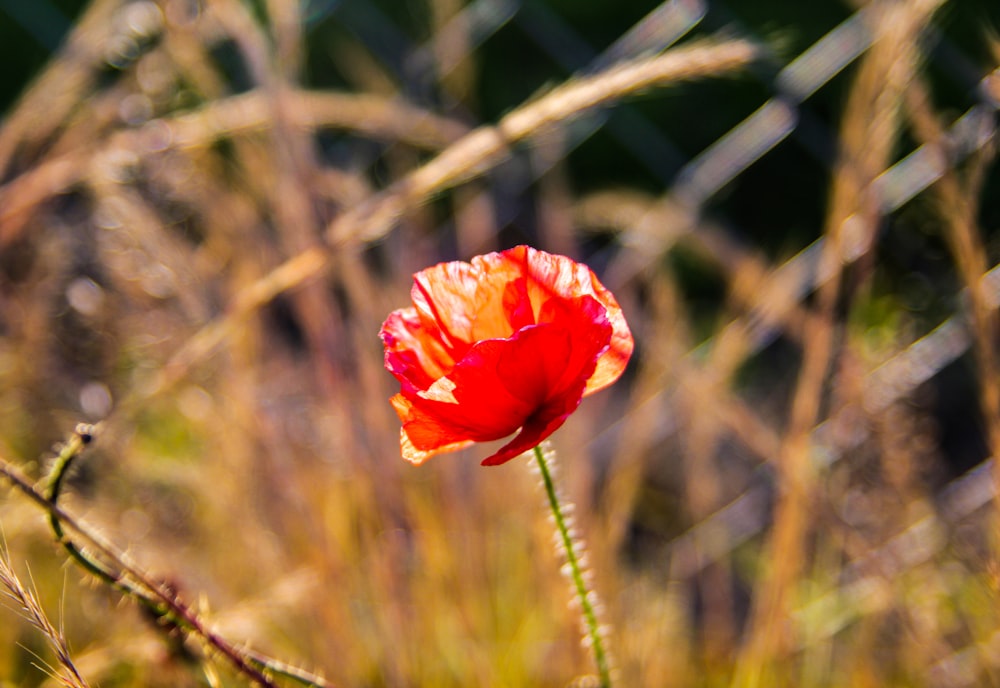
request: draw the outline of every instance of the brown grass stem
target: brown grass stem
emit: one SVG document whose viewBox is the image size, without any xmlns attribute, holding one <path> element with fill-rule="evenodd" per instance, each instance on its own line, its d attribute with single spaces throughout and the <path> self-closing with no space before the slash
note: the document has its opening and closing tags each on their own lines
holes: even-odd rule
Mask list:
<svg viewBox="0 0 1000 688">
<path fill-rule="evenodd" d="M 535 510 L 509 508 L 543 489 L 510 472 L 486 473 L 456 456 L 415 471 L 397 459 L 399 420 L 384 400 L 396 391 L 374 334 L 423 266 L 523 243 L 586 261 L 621 302 L 638 347 L 622 383 L 583 404 L 559 433 L 567 448 L 590 456 L 551 480 L 594 505 L 587 539 L 599 562 L 577 547 L 583 585 L 612 597 L 606 610 L 588 593 L 596 620 L 612 621 L 615 686 L 1000 686 L 1000 527 L 1000 369 L 996 251 L 999 43 L 981 14 L 959 2 L 934 15 L 938 0 L 830 0 L 804 12 L 746 13 L 707 45 L 720 17 L 701 0 L 670 0 L 633 25 L 590 23 L 616 14 L 604 7 L 582 19 L 548 3 L 430 1 L 389 17 L 366 2 L 95 0 L 30 35 L 27 6 L 10 27 L 36 49 L 18 52 L 0 97 L 10 103 L 0 128 L 0 455 L 4 485 L 0 517 L 20 579 L 0 631 L 0 677 L 61 686 L 60 634 L 86 680 L 125 686 L 248 685 L 252 682 L 168 604 L 172 598 L 274 685 L 329 686 L 325 680 L 245 646 L 333 661 L 334 679 L 349 686 L 599 685 L 587 620 L 559 530 Z M 99 449 L 91 456 L 72 436 L 36 465 L 70 418 L 99 423 Z M 753 66 L 724 81 L 711 79 L 726 50 L 754 45 Z M 571 540 L 580 526 L 556 489 Z M 555 536 L 555 556 L 530 557 Z"/>
<path fill-rule="evenodd" d="M 54 652 L 57 660 L 63 669 L 63 673 L 54 673 L 54 677 L 67 688 L 90 688 L 88 684 L 73 661 L 66 638 L 62 632 L 50 621 L 34 591 L 22 583 L 13 568 L 9 556 L 9 552 L 4 546 L 0 551 L 0 585 L 6 588 L 8 597 L 19 606 L 26 619 L 41 632 Z"/>
<path fill-rule="evenodd" d="M 137 566 L 127 561 L 126 555 L 84 523 L 48 499 L 15 465 L 0 456 L 0 475 L 15 489 L 59 522 L 61 528 L 67 527 L 83 540 L 87 546 L 110 564 L 100 566 L 115 579 L 121 590 L 141 602 L 149 601 L 155 605 L 161 615 L 166 615 L 186 630 L 202 640 L 225 659 L 236 671 L 255 684 L 269 688 L 276 688 L 276 684 L 266 673 L 272 665 L 260 655 L 251 656 L 208 627 L 205 621 L 167 585 L 156 580 Z M 306 685 L 329 686 L 324 681 L 306 681 L 306 672 L 282 672 Z M 274 666 L 281 668 L 282 663 L 274 662 Z"/>
<path fill-rule="evenodd" d="M 434 158 L 371 199 L 335 219 L 327 229 L 328 240 L 334 245 L 349 241 L 370 241 L 383 236 L 403 213 L 448 188 L 482 174 L 506 154 L 510 146 L 542 131 L 548 127 L 642 90 L 695 79 L 730 74 L 747 66 L 757 55 L 757 49 L 748 41 L 734 40 L 725 42 L 707 41 L 673 49 L 659 56 L 621 64 L 598 74 L 573 80 L 518 108 L 501 119 L 497 125 L 481 127 L 471 132 Z"/>
<path fill-rule="evenodd" d="M 340 216 L 326 231 L 328 242 L 334 246 L 346 242 L 375 240 L 384 234 L 403 212 L 425 202 L 427 198 L 473 176 L 484 173 L 510 144 L 528 137 L 545 127 L 578 114 L 585 109 L 608 103 L 636 91 L 679 81 L 726 74 L 745 67 L 756 55 L 756 49 L 746 41 L 731 41 L 723 43 L 707 42 L 675 49 L 661 56 L 622 65 L 566 85 L 510 113 L 496 126 L 483 127 L 470 133 L 400 181 Z M 206 325 L 173 355 L 166 365 L 119 406 L 126 417 L 145 401 L 170 388 L 232 335 L 246 318 L 279 294 L 291 290 L 316 277 L 329 265 L 330 249 L 318 246 L 307 249 L 286 261 L 245 289 L 223 317 Z"/>
<path fill-rule="evenodd" d="M 949 165 L 932 190 L 938 199 L 937 208 L 945 228 L 945 237 L 956 264 L 967 295 L 974 354 L 980 373 L 977 377 L 981 410 L 990 454 L 993 458 L 1000 457 L 1000 364 L 996 351 L 997 336 L 1000 331 L 997 309 L 998 300 L 982 277 L 990 264 L 977 221 L 976 199 L 980 196 L 986 166 L 995 157 L 993 148 L 989 148 L 970 163 L 966 180 L 961 180 L 958 172 Z M 907 91 L 908 114 L 917 135 L 940 159 L 948 160 L 949 154 L 945 131 L 930 107 L 930 97 L 925 84 L 916 79 Z M 1000 567 L 1000 461 L 993 460 L 995 520 L 992 536 L 993 554 L 996 565 Z"/>
<path fill-rule="evenodd" d="M 35 210 L 45 201 L 67 190 L 90 175 L 94 164 L 114 165 L 112 160 L 124 151 L 158 154 L 173 150 L 192 150 L 206 147 L 222 139 L 243 137 L 269 131 L 273 126 L 273 109 L 269 94 L 263 91 L 252 92 L 214 101 L 193 110 L 152 120 L 141 128 L 116 131 L 103 140 L 91 142 L 84 148 L 49 157 L 22 174 L 0 186 L 0 247 L 8 245 L 18 237 Z M 396 99 L 375 95 L 287 90 L 282 93 L 284 113 L 290 126 L 299 131 L 310 132 L 326 129 L 342 129 L 384 141 L 396 141 L 426 150 L 438 150 L 451 144 L 467 132 L 467 126 Z"/>
<path fill-rule="evenodd" d="M 810 529 L 808 510 L 816 481 L 811 436 L 818 419 L 828 372 L 835 359 L 835 310 L 841 291 L 845 256 L 862 256 L 871 248 L 881 211 L 880 200 L 873 191 L 876 177 L 887 167 L 898 130 L 899 111 L 905 90 L 911 80 L 918 58 L 916 39 L 938 2 L 919 0 L 905 4 L 884 3 L 873 17 L 878 37 L 862 64 L 844 112 L 841 158 L 835 172 L 823 250 L 817 271 L 823 276 L 818 286 L 817 305 L 804 327 L 803 359 L 792 400 L 788 428 L 776 461 L 779 491 L 767 558 L 769 570 L 755 601 L 748 640 L 733 683 L 741 688 L 751 688 L 770 683 L 767 670 L 785 657 L 792 641 L 787 624 L 794 597 L 794 586 L 805 560 L 806 536 Z"/>
</svg>

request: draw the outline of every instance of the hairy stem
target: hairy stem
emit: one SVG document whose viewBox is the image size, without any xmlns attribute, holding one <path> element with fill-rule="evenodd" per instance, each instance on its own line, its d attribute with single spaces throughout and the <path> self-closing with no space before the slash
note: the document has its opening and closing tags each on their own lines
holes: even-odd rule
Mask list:
<svg viewBox="0 0 1000 688">
<path fill-rule="evenodd" d="M 589 590 L 584 575 L 579 553 L 580 543 L 574 539 L 570 531 L 568 520 L 556 489 L 549 463 L 549 458 L 539 445 L 533 451 L 542 478 L 551 512 L 564 550 L 573 587 L 577 596 L 584 625 L 597 668 L 601 688 L 610 688 L 611 682 L 609 658 L 602 638 L 595 608 L 596 592 Z"/>
<path fill-rule="evenodd" d="M 64 531 L 68 527 L 103 559 L 113 564 L 106 566 L 98 563 L 93 555 L 83 553 L 82 549 L 74 545 L 66 550 L 90 572 L 111 583 L 118 589 L 157 611 L 157 615 L 170 618 L 186 631 L 200 638 L 229 662 L 236 671 L 257 685 L 267 688 L 277 688 L 275 683 L 265 673 L 270 667 L 263 662 L 251 660 L 245 653 L 208 627 L 198 614 L 164 583 L 157 581 L 137 567 L 125 561 L 125 555 L 63 509 L 47 495 L 55 488 L 55 495 L 63 479 L 50 479 L 45 493 L 35 488 L 26 476 L 14 465 L 0 456 L 0 477 L 44 510 L 57 522 L 62 542 L 68 538 Z M 59 454 L 65 459 L 56 463 L 68 463 L 82 447 L 71 449 L 74 440 Z M 65 464 L 58 471 L 65 473 Z M 83 442 L 82 437 L 77 437 L 76 441 Z"/>
</svg>

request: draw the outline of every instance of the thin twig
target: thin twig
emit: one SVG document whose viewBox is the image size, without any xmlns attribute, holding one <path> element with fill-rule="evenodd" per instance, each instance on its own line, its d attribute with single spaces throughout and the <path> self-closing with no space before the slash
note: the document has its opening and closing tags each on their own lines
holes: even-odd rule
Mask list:
<svg viewBox="0 0 1000 688">
<path fill-rule="evenodd" d="M 54 518 L 78 535 L 91 549 L 112 564 L 108 571 L 117 571 L 119 583 L 126 576 L 134 581 L 134 588 L 141 591 L 162 608 L 162 614 L 175 618 L 180 625 L 202 639 L 224 657 L 238 672 L 257 684 L 269 688 L 277 688 L 271 679 L 259 668 L 260 664 L 249 659 L 246 653 L 209 628 L 196 612 L 166 585 L 153 579 L 134 565 L 127 562 L 123 553 L 69 513 L 46 498 L 15 465 L 0 456 L 0 475 L 11 485 Z"/>
</svg>

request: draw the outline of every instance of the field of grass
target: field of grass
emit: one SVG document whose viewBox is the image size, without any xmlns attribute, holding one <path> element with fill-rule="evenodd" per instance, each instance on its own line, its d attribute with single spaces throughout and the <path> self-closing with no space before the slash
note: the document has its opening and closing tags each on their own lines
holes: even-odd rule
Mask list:
<svg viewBox="0 0 1000 688">
<path fill-rule="evenodd" d="M 68 31 L 8 99 L 0 131 L 0 686 L 147 686 L 598 686 L 538 476 L 528 455 L 492 469 L 478 465 L 491 447 L 478 445 L 413 467 L 400 459 L 398 419 L 387 401 L 399 385 L 384 369 L 378 330 L 390 311 L 408 305 L 413 272 L 523 243 L 587 263 L 621 302 L 637 347 L 620 382 L 588 398 L 551 440 L 599 605 L 618 687 L 1000 686 L 1000 490 L 1000 330 L 1000 170 L 995 162 L 1000 91 L 1000 9 L 976 0 L 607 3 L 518 1 L 95 0 L 70 12 L 70 2 L 0 3 L 0 36 L 27 32 L 51 12 L 66 12 Z"/>
</svg>

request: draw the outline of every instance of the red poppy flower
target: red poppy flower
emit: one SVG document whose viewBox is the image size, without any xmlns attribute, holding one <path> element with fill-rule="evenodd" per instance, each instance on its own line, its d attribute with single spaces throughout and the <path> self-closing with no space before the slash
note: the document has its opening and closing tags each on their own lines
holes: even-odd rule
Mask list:
<svg viewBox="0 0 1000 688">
<path fill-rule="evenodd" d="M 472 443 L 500 439 L 521 430 L 510 442 L 481 463 L 498 466 L 536 445 L 560 427 L 584 397 L 613 383 L 622 374 L 635 345 L 618 303 L 589 268 L 568 258 L 520 246 L 509 250 L 473 258 L 471 263 L 457 262 L 443 263 L 415 274 L 411 307 L 392 312 L 379 331 L 385 350 L 385 367 L 400 381 L 401 391 L 390 400 L 402 422 L 401 445 L 402 457 L 418 465 L 437 453 L 457 450 Z"/>
</svg>

